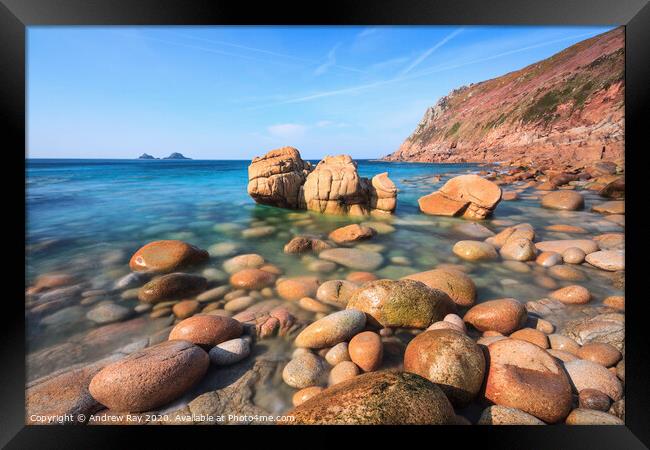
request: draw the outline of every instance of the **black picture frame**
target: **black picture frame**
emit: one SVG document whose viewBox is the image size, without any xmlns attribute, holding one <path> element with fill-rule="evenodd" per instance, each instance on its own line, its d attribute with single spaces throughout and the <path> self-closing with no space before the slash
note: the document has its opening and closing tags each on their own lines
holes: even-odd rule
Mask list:
<svg viewBox="0 0 650 450">
<path fill-rule="evenodd" d="M 219 0 L 0 0 L 0 92 L 4 145 L 5 191 L 15 201 L 8 218 L 6 260 L 20 274 L 20 261 L 25 259 L 25 247 L 18 237 L 24 230 L 24 193 L 18 187 L 26 165 L 18 150 L 26 147 L 25 119 L 26 27 L 37 25 L 401 25 L 467 24 L 488 25 L 624 25 L 626 29 L 626 74 L 625 107 L 627 194 L 626 242 L 642 242 L 640 205 L 642 170 L 641 156 L 647 147 L 646 118 L 650 104 L 650 7 L 647 0 L 503 0 L 490 2 L 482 0 L 431 1 L 421 0 L 382 0 L 307 2 L 266 2 L 257 4 Z M 626 426 L 474 427 L 407 427 L 399 431 L 388 427 L 318 428 L 319 441 L 336 445 L 331 433 L 343 433 L 364 439 L 397 436 L 398 442 L 414 445 L 416 441 L 437 445 L 443 433 L 453 441 L 465 443 L 470 438 L 482 447 L 511 448 L 552 448 L 619 449 L 646 448 L 650 443 L 650 388 L 648 366 L 649 356 L 642 305 L 647 301 L 641 288 L 640 265 L 643 246 L 626 246 L 627 272 L 626 295 L 628 299 L 626 319 Z M 86 427 L 24 426 L 25 371 L 24 306 L 18 299 L 25 294 L 19 277 L 6 277 L 3 307 L 0 370 L 0 445 L 10 448 L 102 448 L 133 442 L 136 434 L 151 444 L 153 439 L 169 442 L 189 430 L 185 427 Z M 193 427 L 191 431 L 192 440 L 200 438 L 219 445 L 224 433 L 238 435 L 247 442 L 263 434 L 246 432 L 240 428 Z M 290 445 L 293 427 L 264 427 L 264 434 L 278 434 L 267 438 Z"/>
</svg>

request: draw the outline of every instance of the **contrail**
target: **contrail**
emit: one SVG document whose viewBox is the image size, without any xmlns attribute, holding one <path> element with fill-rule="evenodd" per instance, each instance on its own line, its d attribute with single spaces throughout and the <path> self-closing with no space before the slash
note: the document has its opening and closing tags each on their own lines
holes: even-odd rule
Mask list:
<svg viewBox="0 0 650 450">
<path fill-rule="evenodd" d="M 193 39 L 209 43 L 237 48 L 260 53 L 267 54 L 273 56 L 285 58 L 310 64 L 320 64 L 321 62 L 317 60 L 303 58 L 267 50 L 223 41 L 208 39 L 196 36 L 189 35 L 182 33 L 174 33 L 174 35 L 191 39 Z M 360 73 L 369 73 L 363 70 L 338 64 L 333 64 L 332 66 L 340 69 Z"/>
<path fill-rule="evenodd" d="M 451 33 L 445 37 L 440 41 L 430 48 L 424 52 L 414 61 L 408 66 L 400 72 L 400 75 L 405 75 L 411 71 L 412 69 L 416 67 L 426 59 L 429 55 L 449 41 L 462 32 L 463 28 L 459 28 Z"/>
<path fill-rule="evenodd" d="M 591 32 L 545 42 L 516 49 L 490 56 L 447 66 L 438 66 L 422 70 L 406 76 L 400 75 L 391 79 L 365 84 L 307 95 L 265 105 L 255 106 L 247 109 L 256 109 L 274 106 L 284 104 L 299 103 L 327 97 L 358 92 L 364 90 L 388 84 L 415 79 L 428 75 L 462 67 L 498 58 L 512 54 L 521 52 L 550 45 L 564 41 L 575 39 L 595 34 Z"/>
</svg>

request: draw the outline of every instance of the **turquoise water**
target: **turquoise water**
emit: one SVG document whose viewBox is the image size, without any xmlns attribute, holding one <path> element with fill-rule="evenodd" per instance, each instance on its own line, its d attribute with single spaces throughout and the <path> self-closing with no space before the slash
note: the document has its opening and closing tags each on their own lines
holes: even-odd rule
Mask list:
<svg viewBox="0 0 650 450">
<path fill-rule="evenodd" d="M 211 228 L 218 222 L 233 222 L 245 225 L 249 221 L 279 214 L 271 208 L 256 205 L 247 194 L 247 167 L 250 161 L 172 161 L 110 160 L 42 160 L 28 160 L 27 169 L 27 243 L 31 245 L 56 240 L 47 252 L 34 252 L 29 261 L 30 276 L 39 272 L 55 269 L 61 258 L 101 251 L 101 247 L 132 246 L 139 247 L 143 242 L 175 233 L 191 233 L 191 241 L 197 245 L 209 245 L 220 239 Z M 426 164 L 401 164 L 365 161 L 359 161 L 359 171 L 364 177 L 387 171 L 401 189 L 398 206 L 398 214 L 417 214 L 417 197 L 431 190 L 425 186 L 413 185 L 415 181 L 445 172 L 471 170 L 472 165 L 443 166 Z"/>
<path fill-rule="evenodd" d="M 289 276 L 311 274 L 308 267 L 314 256 L 285 255 L 281 249 L 293 236 L 306 233 L 324 235 L 344 224 L 363 219 L 321 215 L 257 205 L 247 194 L 247 161 L 37 160 L 27 160 L 27 285 L 40 274 L 57 271 L 75 275 L 85 290 L 103 289 L 102 301 L 110 301 L 133 309 L 138 304 L 135 298 L 124 299 L 113 287 L 114 283 L 129 272 L 128 261 L 133 252 L 146 243 L 162 239 L 181 239 L 203 248 L 225 242 L 237 245 L 237 254 L 259 253 Z M 469 164 L 441 165 L 358 161 L 359 173 L 368 177 L 386 171 L 399 189 L 396 215 L 383 220 L 395 230 L 361 244 L 382 253 L 386 263 L 375 272 L 380 278 L 397 278 L 445 263 L 462 264 L 478 287 L 478 302 L 511 296 L 523 302 L 545 298 L 551 290 L 576 282 L 555 279 L 549 282 L 547 269 L 530 262 L 526 273 L 514 271 L 502 262 L 472 263 L 461 261 L 450 251 L 456 241 L 469 238 L 458 228 L 470 222 L 461 219 L 427 216 L 419 212 L 416 199 L 438 189 L 450 177 L 487 168 Z M 35 356 L 27 361 L 30 378 L 70 364 L 97 359 L 126 342 L 107 343 L 88 353 L 75 347 L 60 347 L 85 340 L 85 334 L 100 326 L 86 319 L 85 313 L 95 305 L 75 302 L 60 311 L 27 315 L 27 340 L 29 352 Z M 526 222 L 534 225 L 538 240 L 584 238 L 610 231 L 621 232 L 623 228 L 589 211 L 592 204 L 603 201 L 590 191 L 582 191 L 586 200 L 586 210 L 573 212 L 549 211 L 539 207 L 539 193 L 532 188 L 523 189 L 520 184 L 503 188 L 520 191 L 520 200 L 499 203 L 492 219 L 482 223 L 496 233 L 509 225 Z M 611 274 L 583 266 L 576 266 L 586 279 L 578 282 L 592 292 L 594 300 L 587 306 L 568 306 L 562 317 L 554 319 L 556 328 L 564 320 L 579 316 L 585 308 L 597 308 L 607 295 L 623 295 L 622 290 L 612 286 Z M 577 224 L 587 229 L 589 234 L 576 235 L 547 231 L 543 227 L 554 224 Z M 259 238 L 245 238 L 241 232 L 249 227 L 274 226 L 272 235 Z M 221 269 L 225 257 L 212 257 L 206 265 L 191 270 L 200 274 L 207 268 Z M 343 279 L 351 271 L 339 266 L 334 272 L 317 275 L 322 279 Z M 139 315 L 148 323 L 162 320 L 149 318 L 149 312 L 135 312 L 129 319 Z M 144 326 L 128 339 L 152 332 L 152 328 Z M 53 348 L 59 352 L 42 353 Z M 211 284 L 224 284 L 225 279 Z"/>
</svg>

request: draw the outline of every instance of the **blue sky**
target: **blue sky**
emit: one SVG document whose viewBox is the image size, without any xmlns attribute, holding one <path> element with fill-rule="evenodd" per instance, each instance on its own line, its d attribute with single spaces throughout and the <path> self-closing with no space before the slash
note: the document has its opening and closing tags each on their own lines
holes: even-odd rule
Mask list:
<svg viewBox="0 0 650 450">
<path fill-rule="evenodd" d="M 133 158 L 144 152 L 163 157 L 175 151 L 196 159 L 247 159 L 283 145 L 296 146 L 306 158 L 318 159 L 327 154 L 348 153 L 357 158 L 374 158 L 393 152 L 413 130 L 427 108 L 456 87 L 502 75 L 549 56 L 577 42 L 607 31 L 612 27 L 476 27 L 472 26 L 382 27 L 29 27 L 28 32 L 28 158 Z"/>
</svg>

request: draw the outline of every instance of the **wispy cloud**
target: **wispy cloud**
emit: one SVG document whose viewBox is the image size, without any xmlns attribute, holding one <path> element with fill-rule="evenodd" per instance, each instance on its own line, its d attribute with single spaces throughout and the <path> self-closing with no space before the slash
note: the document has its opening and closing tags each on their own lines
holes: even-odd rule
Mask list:
<svg viewBox="0 0 650 450">
<path fill-rule="evenodd" d="M 452 39 L 460 33 L 462 32 L 463 28 L 458 28 L 431 47 L 425 51 L 417 58 L 400 72 L 400 75 L 406 75 L 419 65 L 435 51 L 441 47 Z"/>
<path fill-rule="evenodd" d="M 558 43 L 569 40 L 573 40 L 593 35 L 593 33 L 585 33 L 577 35 L 543 42 L 503 52 L 493 55 L 471 60 L 464 61 L 454 64 L 442 66 L 437 66 L 415 72 L 407 75 L 401 74 L 393 78 L 343 88 L 320 92 L 287 99 L 279 102 L 253 107 L 250 109 L 256 109 L 274 106 L 282 104 L 300 103 L 333 96 L 357 93 L 366 90 L 389 84 L 401 82 L 415 79 L 435 73 L 441 72 L 471 65 L 538 48 Z"/>
</svg>

